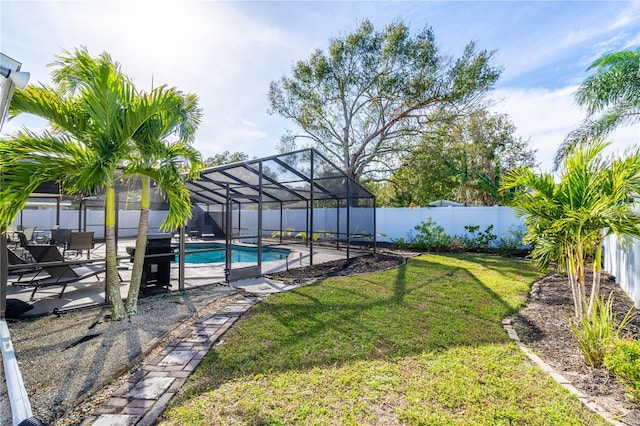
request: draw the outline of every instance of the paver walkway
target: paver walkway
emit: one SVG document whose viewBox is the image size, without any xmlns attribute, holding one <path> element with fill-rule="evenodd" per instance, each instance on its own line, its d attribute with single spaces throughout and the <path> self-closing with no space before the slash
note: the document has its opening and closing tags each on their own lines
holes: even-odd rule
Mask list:
<svg viewBox="0 0 640 426">
<path fill-rule="evenodd" d="M 246 297 L 235 301 L 220 310 L 202 318 L 186 329 L 173 341 L 168 344 L 160 354 L 145 362 L 142 368 L 131 376 L 128 381 L 109 398 L 104 405 L 94 411 L 94 416 L 86 418 L 81 425 L 107 426 L 152 425 L 164 411 L 168 403 L 183 385 L 191 372 L 193 372 L 210 349 L 241 315 L 248 311 L 259 299 L 252 297 Z"/>
</svg>

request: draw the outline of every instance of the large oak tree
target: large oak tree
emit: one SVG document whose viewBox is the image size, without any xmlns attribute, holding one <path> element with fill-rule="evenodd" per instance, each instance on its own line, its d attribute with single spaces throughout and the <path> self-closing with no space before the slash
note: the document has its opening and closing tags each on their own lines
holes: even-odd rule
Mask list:
<svg viewBox="0 0 640 426">
<path fill-rule="evenodd" d="M 500 191 L 500 182 L 504 173 L 519 167 L 533 167 L 535 163 L 535 151 L 529 147 L 528 141 L 515 136 L 515 127 L 506 115 L 492 114 L 484 109 L 480 109 L 466 116 L 458 118 L 450 123 L 442 123 L 431 132 L 423 134 L 417 144 L 404 159 L 403 163 L 392 175 L 389 180 L 390 191 L 380 199 L 382 203 L 398 206 L 417 205 L 426 206 L 429 202 L 441 199 L 453 200 L 469 205 L 486 205 L 503 204 L 505 192 Z"/>
<path fill-rule="evenodd" d="M 502 71 L 492 64 L 493 52 L 478 50 L 473 42 L 468 44 L 460 57 L 454 58 L 440 51 L 431 28 L 427 27 L 414 35 L 404 23 L 389 24 L 383 31 L 376 31 L 368 19 L 353 33 L 331 40 L 327 52 L 316 50 L 307 61 L 300 61 L 294 66 L 291 74 L 271 83 L 269 97 L 272 112 L 293 120 L 302 131 L 299 135 L 290 131 L 282 137 L 282 150 L 294 148 L 297 139 L 303 139 L 341 166 L 351 176 L 357 179 L 363 176 L 391 170 L 397 165 L 398 157 L 407 151 L 413 137 L 428 129 L 432 123 L 449 119 L 476 108 L 487 91 L 491 89 Z"/>
</svg>

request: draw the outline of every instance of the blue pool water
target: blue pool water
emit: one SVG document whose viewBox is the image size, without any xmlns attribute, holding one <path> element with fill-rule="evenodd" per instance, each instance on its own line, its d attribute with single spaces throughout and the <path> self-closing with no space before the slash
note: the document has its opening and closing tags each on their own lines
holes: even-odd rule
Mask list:
<svg viewBox="0 0 640 426">
<path fill-rule="evenodd" d="M 197 244 L 185 244 L 186 251 L 192 250 L 209 249 L 213 251 L 186 254 L 185 258 L 185 263 L 190 264 L 215 263 L 225 263 L 225 245 L 218 243 L 211 243 L 203 244 L 199 243 Z M 243 262 L 257 263 L 258 259 L 257 247 L 236 246 L 232 246 L 231 257 L 232 263 Z M 268 248 L 262 248 L 262 262 L 269 261 L 286 259 L 290 252 L 288 249 Z"/>
</svg>

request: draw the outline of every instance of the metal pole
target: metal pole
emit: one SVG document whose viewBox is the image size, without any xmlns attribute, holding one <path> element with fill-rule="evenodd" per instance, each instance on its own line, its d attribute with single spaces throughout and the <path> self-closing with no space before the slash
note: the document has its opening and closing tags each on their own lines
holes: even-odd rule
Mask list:
<svg viewBox="0 0 640 426">
<path fill-rule="evenodd" d="M 258 186 L 259 190 L 258 197 L 258 211 L 257 226 L 258 230 L 257 234 L 258 242 L 258 257 L 257 261 L 258 265 L 258 272 L 261 276 L 262 272 L 262 233 L 262 221 L 263 207 L 262 203 L 263 189 L 262 184 L 263 186 L 263 173 L 262 162 L 260 162 L 259 165 Z"/>
<path fill-rule="evenodd" d="M 179 265 L 178 263 L 179 271 L 179 290 L 182 291 L 185 289 L 185 227 L 184 225 L 179 228 Z"/>
<path fill-rule="evenodd" d="M 309 233 L 309 200 L 306 200 L 306 213 L 305 228 L 306 226 L 305 232 L 308 237 Z M 308 239 L 306 239 L 305 242 L 305 246 L 309 247 L 308 246 Z"/>
<path fill-rule="evenodd" d="M 230 196 L 229 184 L 227 184 L 226 187 L 227 222 L 228 232 L 226 233 L 225 256 L 225 282 L 229 283 L 231 271 L 231 241 L 232 219 L 231 199 Z"/>
<path fill-rule="evenodd" d="M 6 229 L 2 229 L 0 233 L 0 302 L 0 319 L 4 319 L 6 314 L 6 302 L 8 275 L 8 255 L 7 250 Z"/>
<path fill-rule="evenodd" d="M 311 181 L 310 194 L 310 220 L 309 224 L 310 232 L 307 233 L 307 237 L 309 241 L 310 251 L 310 255 L 309 257 L 310 261 L 310 265 L 313 265 L 313 241 L 314 219 L 314 152 L 312 149 L 310 159 L 310 177 Z"/>
<path fill-rule="evenodd" d="M 9 330 L 6 322 L 3 317 L 0 321 L 0 347 L 2 354 L 5 379 L 9 396 L 13 423 L 13 425 L 20 425 L 26 420 L 30 420 L 32 425 L 43 425 L 38 419 L 34 418 L 28 396 L 19 368 L 10 337 Z"/>
<path fill-rule="evenodd" d="M 339 250 L 340 232 L 340 199 L 339 199 L 337 200 L 336 201 L 336 228 L 337 232 L 336 239 L 336 250 Z"/>
<path fill-rule="evenodd" d="M 56 224 L 59 228 L 60 223 L 61 209 L 60 190 L 58 190 L 59 194 L 59 195 L 56 199 Z"/>
<path fill-rule="evenodd" d="M 377 236 L 377 218 L 376 213 L 377 215 L 376 208 L 376 199 L 374 195 L 373 200 L 373 253 L 376 254 Z"/>
<path fill-rule="evenodd" d="M 284 243 L 283 242 L 283 203 L 284 202 L 280 201 L 280 223 L 279 227 L 280 233 L 280 244 Z"/>
<path fill-rule="evenodd" d="M 82 231 L 82 225 L 83 209 L 86 213 L 86 203 L 84 198 L 81 198 L 79 205 L 78 212 L 78 218 L 77 229 L 78 231 Z M 106 224 L 104 234 L 106 240 Z M 106 203 L 105 205 L 105 216 L 106 214 Z M 84 203 L 84 207 L 83 207 L 83 203 Z"/>
<path fill-rule="evenodd" d="M 346 183 L 347 183 L 347 207 L 346 215 L 347 213 L 346 222 L 346 228 L 347 246 L 346 250 L 347 258 L 348 260 L 350 258 L 351 228 L 350 230 L 351 208 L 350 179 L 347 179 Z"/>
</svg>

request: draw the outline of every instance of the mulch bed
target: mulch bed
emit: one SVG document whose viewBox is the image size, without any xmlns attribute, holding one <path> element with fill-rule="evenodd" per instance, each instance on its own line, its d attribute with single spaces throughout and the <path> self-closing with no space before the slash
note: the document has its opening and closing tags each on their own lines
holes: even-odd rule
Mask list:
<svg viewBox="0 0 640 426">
<path fill-rule="evenodd" d="M 305 267 L 296 268 L 286 271 L 270 274 L 266 277 L 278 280 L 284 280 L 294 283 L 305 283 L 311 280 L 335 276 L 346 276 L 389 269 L 399 266 L 405 263 L 406 256 L 399 253 L 382 252 L 376 254 L 354 257 L 324 263 Z"/>
<path fill-rule="evenodd" d="M 528 304 L 514 319 L 514 327 L 523 342 L 531 347 L 544 361 L 569 380 L 576 387 L 614 415 L 619 420 L 631 425 L 640 425 L 640 404 L 630 402 L 627 398 L 623 387 L 604 369 L 590 367 L 586 364 L 568 323 L 574 314 L 571 292 L 566 277 L 557 274 L 553 274 L 542 279 L 533 286 Z M 606 297 L 613 293 L 613 308 L 619 320 L 634 306 L 632 301 L 615 281 L 603 280 L 600 293 Z M 640 315 L 637 310 L 635 316 L 622 332 L 627 336 L 638 339 L 640 335 Z M 586 283 L 591 283 L 591 276 L 587 275 Z"/>
</svg>

